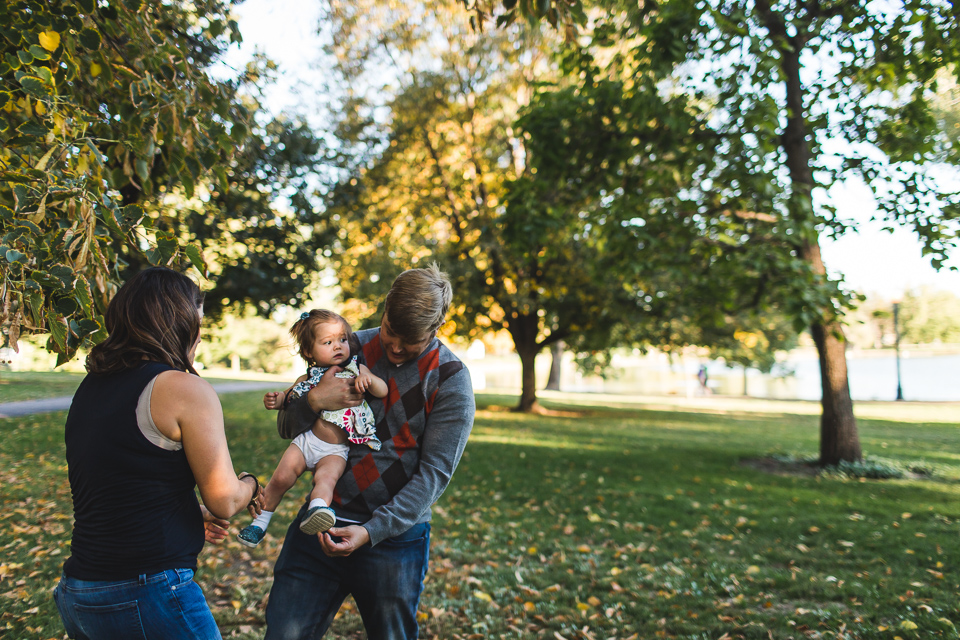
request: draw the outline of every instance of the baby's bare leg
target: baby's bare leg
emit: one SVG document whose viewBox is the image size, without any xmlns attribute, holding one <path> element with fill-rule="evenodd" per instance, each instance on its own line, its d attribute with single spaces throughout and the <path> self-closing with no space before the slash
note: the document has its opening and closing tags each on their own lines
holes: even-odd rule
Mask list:
<svg viewBox="0 0 960 640">
<path fill-rule="evenodd" d="M 301 451 L 297 446 L 291 444 L 284 453 L 273 475 L 264 490 L 264 510 L 275 511 L 286 492 L 295 484 L 297 480 L 307 469 L 305 460 Z"/>
<path fill-rule="evenodd" d="M 314 475 L 313 480 L 314 486 L 310 496 L 311 500 L 319 498 L 323 500 L 329 505 L 332 501 L 334 489 L 337 482 L 344 471 L 346 466 L 346 461 L 340 455 L 328 455 L 320 460 L 314 469 Z"/>
</svg>

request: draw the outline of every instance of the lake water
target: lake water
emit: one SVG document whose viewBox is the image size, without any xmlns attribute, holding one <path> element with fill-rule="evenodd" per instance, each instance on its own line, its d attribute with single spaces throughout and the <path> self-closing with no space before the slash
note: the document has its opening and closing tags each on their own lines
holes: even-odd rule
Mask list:
<svg viewBox="0 0 960 640">
<path fill-rule="evenodd" d="M 689 357 L 670 359 L 662 353 L 647 356 L 619 358 L 613 372 L 606 379 L 578 374 L 572 362 L 564 362 L 561 390 L 646 395 L 697 395 L 700 391 L 696 376 L 700 363 L 707 366 L 711 392 L 724 395 L 743 395 L 744 375 L 741 368 L 730 369 L 720 362 Z M 960 401 L 960 355 L 927 355 L 907 352 L 901 352 L 901 380 L 904 399 L 910 401 Z M 814 351 L 795 355 L 785 365 L 789 373 L 763 374 L 755 370 L 747 370 L 747 392 L 751 397 L 818 401 L 821 396 L 819 362 Z M 897 388 L 896 356 L 885 354 L 847 354 L 848 376 L 854 400 L 895 400 Z M 467 362 L 477 388 L 520 389 L 519 361 L 508 358 L 486 359 Z M 540 357 L 537 362 L 538 388 L 544 388 L 550 357 Z"/>
</svg>

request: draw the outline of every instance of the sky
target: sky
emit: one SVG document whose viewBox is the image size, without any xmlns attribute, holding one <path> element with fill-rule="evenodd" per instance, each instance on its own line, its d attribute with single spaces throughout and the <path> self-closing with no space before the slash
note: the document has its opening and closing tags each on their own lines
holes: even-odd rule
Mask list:
<svg viewBox="0 0 960 640">
<path fill-rule="evenodd" d="M 850 233 L 837 240 L 821 238 L 823 261 L 833 276 L 843 276 L 847 289 L 889 300 L 897 300 L 904 292 L 926 286 L 960 295 L 960 271 L 934 270 L 922 255 L 920 242 L 908 230 L 898 229 L 892 233 L 884 231 L 881 224 L 869 221 L 875 210 L 869 191 L 864 185 L 847 184 L 835 186 L 830 195 L 841 217 L 856 220 L 859 224 L 859 233 Z M 225 63 L 240 69 L 256 50 L 262 51 L 279 64 L 281 77 L 269 96 L 268 108 L 276 112 L 309 106 L 309 95 L 300 93 L 299 87 L 309 87 L 318 45 L 317 27 L 319 11 L 318 2 L 302 0 L 247 0 L 233 10 L 245 41 L 228 52 Z M 960 268 L 960 259 L 952 259 L 949 264 Z"/>
</svg>

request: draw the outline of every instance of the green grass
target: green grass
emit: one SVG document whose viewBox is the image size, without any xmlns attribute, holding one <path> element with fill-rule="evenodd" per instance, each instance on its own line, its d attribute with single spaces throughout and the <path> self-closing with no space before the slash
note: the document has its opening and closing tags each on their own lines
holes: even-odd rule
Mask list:
<svg viewBox="0 0 960 640">
<path fill-rule="evenodd" d="M 4 403 L 72 395 L 84 377 L 82 373 L 52 372 L 16 372 L 0 370 L 0 404 Z"/>
<path fill-rule="evenodd" d="M 0 370 L 0 404 L 11 402 L 68 396 L 72 396 L 84 377 L 84 373 L 74 373 L 61 371 L 45 372 L 17 372 Z M 204 376 L 210 383 L 231 382 L 254 380 L 260 381 L 260 378 L 246 376 L 238 378 Z M 285 382 L 281 380 L 277 382 L 278 388 L 283 389 Z M 271 379 L 275 377 L 262 376 L 263 379 Z"/>
<path fill-rule="evenodd" d="M 430 568 L 421 607 L 422 638 L 724 638 L 838 638 L 879 639 L 958 638 L 957 523 L 960 513 L 960 425 L 948 422 L 897 421 L 860 418 L 860 433 L 865 453 L 904 467 L 920 464 L 936 473 L 928 479 L 861 480 L 833 476 L 774 475 L 741 463 L 771 453 L 802 457 L 817 453 L 818 416 L 778 411 L 752 412 L 748 403 L 736 410 L 642 409 L 625 402 L 615 408 L 548 400 L 553 416 L 528 416 L 509 413 L 514 397 L 480 395 L 476 426 L 455 479 L 435 509 Z M 70 499 L 62 448 L 62 414 L 0 421 L 0 486 L 4 486 L 0 533 L 4 553 L 0 573 L 0 637 L 59 638 L 63 633 L 49 594 L 69 551 Z M 265 543 L 253 551 L 232 542 L 204 551 L 198 576 L 225 637 L 262 638 L 263 608 L 282 534 L 309 487 L 304 477 L 283 504 Z M 236 467 L 268 476 L 284 445 L 256 392 L 224 397 L 227 432 Z M 329 637 L 363 638 L 358 615 L 348 600 Z M 237 529 L 249 519 L 236 517 Z"/>
</svg>

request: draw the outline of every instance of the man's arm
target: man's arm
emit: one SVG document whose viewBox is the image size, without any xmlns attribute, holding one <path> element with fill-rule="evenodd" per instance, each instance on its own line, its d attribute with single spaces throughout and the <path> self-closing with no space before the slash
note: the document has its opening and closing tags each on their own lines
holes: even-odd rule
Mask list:
<svg viewBox="0 0 960 640">
<path fill-rule="evenodd" d="M 339 367 L 331 367 L 324 375 L 318 384 L 304 396 L 292 399 L 287 405 L 278 412 L 277 425 L 281 437 L 290 439 L 311 428 L 321 411 L 335 411 L 343 408 L 359 406 L 363 397 L 354 387 L 351 380 L 338 378 L 333 375 L 343 369 Z"/>
<path fill-rule="evenodd" d="M 440 390 L 425 427 L 421 443 L 419 469 L 404 487 L 386 504 L 376 509 L 369 521 L 362 525 L 369 534 L 372 546 L 384 539 L 398 535 L 414 525 L 446 489 L 459 462 L 473 425 L 475 410 L 475 401 L 468 371 L 466 367 L 446 380 Z"/>
</svg>

